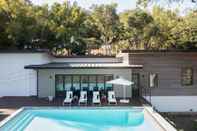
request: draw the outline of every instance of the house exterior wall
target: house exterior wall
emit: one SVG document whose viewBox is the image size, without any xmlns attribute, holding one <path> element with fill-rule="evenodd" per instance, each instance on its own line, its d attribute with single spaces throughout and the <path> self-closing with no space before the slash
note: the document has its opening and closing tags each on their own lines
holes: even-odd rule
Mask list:
<svg viewBox="0 0 197 131">
<path fill-rule="evenodd" d="M 166 111 L 164 112 L 173 111 L 188 111 L 192 109 L 193 110 L 197 111 L 197 104 L 196 100 L 197 96 L 197 53 L 187 52 L 154 52 L 152 53 L 130 53 L 129 56 L 130 64 L 141 64 L 143 65 L 143 69 L 136 71 L 139 72 L 141 77 L 140 80 L 140 86 L 143 87 L 148 88 L 149 86 L 149 74 L 152 73 L 157 73 L 158 75 L 158 87 L 156 88 L 151 88 L 151 96 L 152 94 L 151 100 L 149 97 L 145 97 L 145 94 L 142 95 L 149 101 L 160 111 Z M 181 70 L 185 67 L 189 67 L 193 68 L 193 84 L 190 86 L 184 86 L 182 85 L 181 76 Z"/>
<path fill-rule="evenodd" d="M 48 54 L 44 53 L 0 53 L 0 97 L 5 96 L 33 96 L 37 94 L 37 75 L 35 70 L 30 70 L 24 69 L 24 66 L 32 64 L 41 64 L 48 63 L 48 61 L 50 61 Z"/>
<path fill-rule="evenodd" d="M 38 77 L 38 97 L 46 97 L 51 96 L 49 95 L 55 96 L 55 75 L 58 74 L 113 74 L 114 78 L 118 77 L 116 76 L 121 76 L 125 78 L 126 79 L 131 80 L 131 69 L 41 69 L 43 70 L 39 70 Z M 123 90 L 121 86 L 114 86 L 115 94 L 116 92 L 116 97 L 123 97 Z M 126 90 L 126 97 L 130 97 L 132 96 L 132 92 L 130 87 L 127 87 Z"/>
<path fill-rule="evenodd" d="M 192 112 L 197 112 L 197 96 L 152 96 L 151 98 L 151 102 L 154 107 L 161 112 L 189 112 L 194 111 Z M 149 102 L 150 100 L 150 99 L 147 95 L 146 97 L 144 96 Z"/>
</svg>

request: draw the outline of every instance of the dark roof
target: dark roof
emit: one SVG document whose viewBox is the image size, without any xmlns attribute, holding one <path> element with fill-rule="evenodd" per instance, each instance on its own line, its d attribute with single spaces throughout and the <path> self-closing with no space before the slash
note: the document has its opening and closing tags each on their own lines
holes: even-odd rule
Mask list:
<svg viewBox="0 0 197 131">
<path fill-rule="evenodd" d="M 25 66 L 25 69 L 61 69 L 74 68 L 79 69 L 84 68 L 82 69 L 87 68 L 141 68 L 144 66 L 140 65 L 126 65 L 122 63 L 114 63 L 110 62 L 108 63 L 104 62 L 104 63 L 101 62 L 97 63 L 93 62 L 85 63 L 74 62 L 70 63 L 66 62 L 60 63 L 52 62 L 54 63 L 50 63 L 38 65 L 29 65 Z"/>
<path fill-rule="evenodd" d="M 169 52 L 173 53 L 177 53 L 175 52 L 180 53 L 189 52 L 193 53 L 197 53 L 197 49 L 191 49 L 189 50 L 122 50 L 122 53 L 171 53 Z"/>
</svg>

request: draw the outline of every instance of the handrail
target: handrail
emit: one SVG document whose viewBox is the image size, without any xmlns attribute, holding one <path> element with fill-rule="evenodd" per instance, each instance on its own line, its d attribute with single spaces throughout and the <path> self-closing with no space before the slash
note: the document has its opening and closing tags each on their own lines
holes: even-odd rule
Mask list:
<svg viewBox="0 0 197 131">
<path fill-rule="evenodd" d="M 141 93 L 141 98 L 147 103 L 152 106 L 152 101 L 151 103 L 152 98 L 151 100 L 152 95 L 151 88 L 146 88 L 142 87 L 141 90 L 142 88 Z M 148 97 L 149 97 L 149 102 L 146 98 Z M 145 99 L 144 97 L 142 96 L 145 96 Z"/>
</svg>

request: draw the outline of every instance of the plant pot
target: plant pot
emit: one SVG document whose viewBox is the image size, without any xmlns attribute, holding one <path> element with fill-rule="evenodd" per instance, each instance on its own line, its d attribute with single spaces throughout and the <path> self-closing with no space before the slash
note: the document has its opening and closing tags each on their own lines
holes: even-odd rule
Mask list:
<svg viewBox="0 0 197 131">
<path fill-rule="evenodd" d="M 53 96 L 48 96 L 48 100 L 51 101 L 53 101 Z"/>
</svg>

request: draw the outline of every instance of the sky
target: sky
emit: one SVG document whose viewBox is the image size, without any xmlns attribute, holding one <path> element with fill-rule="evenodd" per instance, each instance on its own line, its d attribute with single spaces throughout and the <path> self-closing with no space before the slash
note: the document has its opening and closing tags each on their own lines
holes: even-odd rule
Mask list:
<svg viewBox="0 0 197 131">
<path fill-rule="evenodd" d="M 136 1 L 138 0 L 68 0 L 71 2 L 77 1 L 78 5 L 86 9 L 88 9 L 94 4 L 105 4 L 116 3 L 118 4 L 117 11 L 120 12 L 125 11 L 123 10 L 135 9 L 136 7 Z M 159 0 L 163 2 L 157 3 L 158 4 L 161 6 L 165 6 L 163 7 L 174 9 L 172 8 L 177 7 L 181 10 L 179 11 L 184 14 L 185 13 L 190 9 L 195 8 L 193 7 L 197 7 L 197 4 L 192 4 L 189 2 L 188 1 L 190 0 L 184 0 L 188 2 L 184 2 L 180 4 L 173 5 L 173 4 L 170 6 L 164 2 L 166 2 L 166 0 Z M 62 3 L 65 0 L 31 0 L 33 3 L 38 5 L 47 4 L 51 5 L 56 2 Z"/>
<path fill-rule="evenodd" d="M 118 12 L 122 12 L 122 11 L 130 9 L 134 9 L 136 6 L 136 1 L 138 0 L 68 0 L 72 2 L 77 1 L 78 5 L 86 9 L 88 9 L 88 8 L 92 6 L 90 5 L 97 4 L 104 4 L 117 3 L 118 5 L 118 9 L 117 7 Z M 31 0 L 34 4 L 38 4 L 39 5 L 44 4 L 48 3 L 47 4 L 51 5 L 55 2 L 59 2 L 61 3 L 65 0 Z"/>
</svg>

